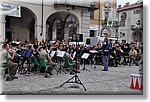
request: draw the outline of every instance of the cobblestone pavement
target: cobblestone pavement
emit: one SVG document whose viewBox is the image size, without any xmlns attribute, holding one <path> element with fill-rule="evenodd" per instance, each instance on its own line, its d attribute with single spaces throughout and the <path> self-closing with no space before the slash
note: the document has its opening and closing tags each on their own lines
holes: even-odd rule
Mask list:
<svg viewBox="0 0 150 102">
<path fill-rule="evenodd" d="M 96 69 L 94 69 L 94 66 L 87 65 L 86 68 L 90 70 L 91 72 L 86 71 L 81 71 L 78 75 L 81 81 L 84 85 L 86 87 L 87 91 L 85 91 L 83 87 L 81 85 L 77 84 L 66 84 L 61 87 L 59 87 L 61 84 L 71 78 L 74 75 L 66 74 L 62 73 L 57 75 L 54 71 L 54 75 L 51 76 L 51 78 L 44 78 L 44 75 L 39 73 L 35 74 L 30 74 L 30 76 L 22 76 L 18 75 L 19 78 L 13 81 L 8 81 L 10 82 L 3 81 L 3 93 L 1 94 L 99 94 L 103 95 L 108 94 L 123 94 L 128 95 L 132 94 L 137 95 L 135 94 L 141 95 L 144 93 L 143 92 L 139 90 L 131 89 L 129 88 L 130 84 L 130 74 L 134 74 L 138 73 L 139 68 L 136 66 L 130 66 L 110 67 L 108 72 L 102 71 L 101 71 L 103 68 L 103 66 L 96 66 Z M 83 68 L 83 66 L 80 67 Z"/>
</svg>

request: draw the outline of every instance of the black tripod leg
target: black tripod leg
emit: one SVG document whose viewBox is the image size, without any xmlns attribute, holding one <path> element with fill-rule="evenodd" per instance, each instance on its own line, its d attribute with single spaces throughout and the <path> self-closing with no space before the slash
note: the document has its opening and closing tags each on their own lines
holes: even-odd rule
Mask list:
<svg viewBox="0 0 150 102">
<path fill-rule="evenodd" d="M 61 87 L 65 84 L 67 83 L 75 77 L 74 75 L 73 77 L 68 80 L 59 86 Z"/>
<path fill-rule="evenodd" d="M 85 71 L 86 70 L 90 72 L 91 72 L 91 71 L 85 68 L 83 68 L 79 71 L 83 71 L 81 70 Z"/>
<path fill-rule="evenodd" d="M 80 83 L 86 92 L 87 90 L 83 84 L 80 80 L 81 79 L 77 78 L 78 82 L 79 85 Z"/>
</svg>

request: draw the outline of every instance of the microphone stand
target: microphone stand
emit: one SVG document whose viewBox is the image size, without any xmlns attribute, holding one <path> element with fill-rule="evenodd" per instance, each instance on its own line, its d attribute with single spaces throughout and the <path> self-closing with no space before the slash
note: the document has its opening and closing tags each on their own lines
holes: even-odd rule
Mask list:
<svg viewBox="0 0 150 102">
<path fill-rule="evenodd" d="M 74 83 L 82 85 L 82 86 L 86 92 L 87 90 L 79 78 L 77 71 L 78 67 L 77 69 L 77 56 L 78 58 L 77 53 L 77 33 L 76 36 L 76 64 L 75 75 L 68 80 L 59 86 L 61 87 L 67 83 Z"/>
</svg>

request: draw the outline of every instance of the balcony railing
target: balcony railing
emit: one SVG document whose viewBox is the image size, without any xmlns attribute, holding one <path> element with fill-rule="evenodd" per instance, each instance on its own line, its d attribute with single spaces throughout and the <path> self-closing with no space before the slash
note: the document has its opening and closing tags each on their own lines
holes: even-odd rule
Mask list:
<svg viewBox="0 0 150 102">
<path fill-rule="evenodd" d="M 110 12 L 112 10 L 109 8 L 104 8 L 103 10 L 106 12 Z"/>
<path fill-rule="evenodd" d="M 143 25 L 131 25 L 131 30 L 143 30 Z"/>
<path fill-rule="evenodd" d="M 113 27 L 120 27 L 120 23 L 117 21 L 113 21 L 112 25 L 110 26 Z M 101 20 L 103 28 L 104 27 L 111 27 L 109 26 L 108 26 L 107 22 L 108 24 L 108 21 L 102 20 Z"/>
</svg>

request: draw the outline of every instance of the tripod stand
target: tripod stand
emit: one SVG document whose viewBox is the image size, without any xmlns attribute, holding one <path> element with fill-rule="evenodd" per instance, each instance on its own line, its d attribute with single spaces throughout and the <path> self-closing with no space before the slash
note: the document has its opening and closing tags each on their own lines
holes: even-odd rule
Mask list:
<svg viewBox="0 0 150 102">
<path fill-rule="evenodd" d="M 77 71 L 74 76 L 59 86 L 62 87 L 64 84 L 69 83 L 76 83 L 82 85 L 85 91 L 87 91 L 87 90 L 79 78 L 77 74 Z M 75 79 L 74 81 L 70 81 L 74 79 Z"/>
<path fill-rule="evenodd" d="M 74 83 L 82 85 L 82 87 L 83 87 L 86 92 L 87 90 L 79 78 L 78 74 L 77 73 L 77 68 L 78 70 L 77 65 L 77 60 L 78 56 L 77 58 L 77 53 L 76 54 L 76 64 L 75 75 L 71 78 L 59 86 L 61 87 L 67 83 Z M 76 35 L 76 52 L 77 52 L 77 33 Z"/>
</svg>

